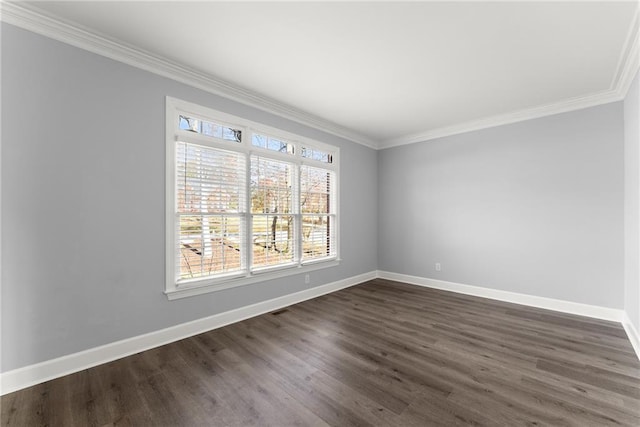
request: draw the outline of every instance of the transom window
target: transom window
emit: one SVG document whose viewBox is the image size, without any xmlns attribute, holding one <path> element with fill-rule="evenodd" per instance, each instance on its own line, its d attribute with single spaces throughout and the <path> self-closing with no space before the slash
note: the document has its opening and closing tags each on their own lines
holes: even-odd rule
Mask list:
<svg viewBox="0 0 640 427">
<path fill-rule="evenodd" d="M 223 113 L 167 97 L 167 293 L 191 295 L 193 289 L 208 291 L 240 285 L 336 264 L 338 257 L 338 234 L 337 195 L 338 185 L 337 148 Z"/>
</svg>

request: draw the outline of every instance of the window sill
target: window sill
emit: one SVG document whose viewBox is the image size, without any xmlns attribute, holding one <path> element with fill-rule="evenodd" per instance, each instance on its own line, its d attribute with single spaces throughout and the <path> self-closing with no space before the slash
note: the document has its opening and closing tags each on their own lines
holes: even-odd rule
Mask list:
<svg viewBox="0 0 640 427">
<path fill-rule="evenodd" d="M 169 300 L 174 300 L 204 294 L 247 285 L 294 275 L 302 274 L 326 268 L 334 267 L 340 265 L 340 259 L 330 259 L 332 260 L 311 262 L 300 266 L 295 266 L 290 268 L 280 269 L 270 271 L 266 270 L 255 272 L 248 277 L 232 278 L 222 281 L 218 280 L 212 281 L 205 280 L 171 290 L 164 291 Z"/>
</svg>

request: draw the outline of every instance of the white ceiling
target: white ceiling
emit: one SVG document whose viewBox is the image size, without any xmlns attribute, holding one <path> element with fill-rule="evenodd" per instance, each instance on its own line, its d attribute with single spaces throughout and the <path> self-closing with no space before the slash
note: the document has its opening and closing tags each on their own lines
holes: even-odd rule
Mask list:
<svg viewBox="0 0 640 427">
<path fill-rule="evenodd" d="M 308 113 L 362 135 L 372 146 L 383 147 L 463 130 L 467 124 L 490 122 L 492 118 L 506 122 L 559 108 L 564 110 L 605 101 L 617 90 L 637 28 L 637 1 L 617 2 L 354 2 L 281 2 L 34 2 L 48 14 L 79 25 L 108 38 L 145 51 Z"/>
</svg>

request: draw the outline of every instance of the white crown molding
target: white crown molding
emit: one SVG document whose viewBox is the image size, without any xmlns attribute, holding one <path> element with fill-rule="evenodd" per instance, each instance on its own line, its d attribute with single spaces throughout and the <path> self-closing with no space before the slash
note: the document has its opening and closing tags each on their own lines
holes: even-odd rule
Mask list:
<svg viewBox="0 0 640 427">
<path fill-rule="evenodd" d="M 374 149 L 381 149 L 427 141 L 448 136 L 524 121 L 623 100 L 640 66 L 639 18 L 640 10 L 635 13 L 612 80 L 611 87 L 607 90 L 557 102 L 424 131 L 379 141 L 319 117 L 218 78 L 214 76 L 185 66 L 99 34 L 92 30 L 64 21 L 28 4 L 0 0 L 0 20 L 33 32 L 135 67 L 262 110 Z"/>
<path fill-rule="evenodd" d="M 359 133 L 314 115 L 238 86 L 209 74 L 190 68 L 130 45 L 99 34 L 92 30 L 59 19 L 29 4 L 3 1 L 0 6 L 0 19 L 7 23 L 88 51 L 188 85 L 262 110 L 299 123 L 363 145 L 373 149 L 377 149 L 377 142 Z"/>
<path fill-rule="evenodd" d="M 376 278 L 376 270 L 269 300 L 199 319 L 97 347 L 2 373 L 0 375 L 0 395 L 4 395 L 18 390 L 115 360 L 153 348 L 186 338 L 276 310 L 368 281 Z"/>
<path fill-rule="evenodd" d="M 616 75 L 612 87 L 622 100 L 625 98 L 636 75 L 640 67 L 640 5 L 636 12 L 626 41 L 621 54 L 621 58 L 619 67 L 621 71 Z"/>
<path fill-rule="evenodd" d="M 616 70 L 609 90 L 574 98 L 499 115 L 491 116 L 450 126 L 433 129 L 423 132 L 406 135 L 381 141 L 377 148 L 381 149 L 427 141 L 453 135 L 504 125 L 582 109 L 622 100 L 624 99 L 640 66 L 640 6 L 634 15 L 625 43 L 621 51 Z"/>
<path fill-rule="evenodd" d="M 615 90 L 608 90 L 599 93 L 570 99 L 555 103 L 521 110 L 504 114 L 491 116 L 454 125 L 403 136 L 382 141 L 377 148 L 381 149 L 390 148 L 396 146 L 411 144 L 478 130 L 500 126 L 581 109 L 618 101 L 624 98 Z"/>
</svg>

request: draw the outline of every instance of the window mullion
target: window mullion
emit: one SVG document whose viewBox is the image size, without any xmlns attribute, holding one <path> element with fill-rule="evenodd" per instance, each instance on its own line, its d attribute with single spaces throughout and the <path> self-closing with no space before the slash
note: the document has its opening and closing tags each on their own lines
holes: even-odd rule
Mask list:
<svg viewBox="0 0 640 427">
<path fill-rule="evenodd" d="M 251 274 L 251 268 L 253 260 L 253 218 L 251 210 L 251 172 L 252 168 L 251 159 L 251 152 L 248 150 L 245 154 L 246 163 L 245 170 L 246 175 L 245 186 L 245 208 L 244 221 L 246 232 L 245 244 L 246 248 L 242 261 L 245 265 L 242 266 L 246 271 L 247 276 Z M 252 136 L 249 130 L 247 140 L 250 141 Z"/>
<path fill-rule="evenodd" d="M 196 155 L 196 159 L 198 166 L 196 170 L 196 173 L 198 177 L 197 183 L 198 191 L 200 195 L 200 199 L 198 201 L 198 208 L 200 212 L 205 212 L 206 201 L 204 200 L 205 196 L 202 190 L 203 185 L 202 184 L 202 154 L 199 150 Z M 208 219 L 205 215 L 201 215 L 201 245 L 200 268 L 201 274 L 204 270 L 204 258 L 207 252 L 205 237 L 205 220 L 208 225 Z"/>
<path fill-rule="evenodd" d="M 298 161 L 294 166 L 294 188 L 292 192 L 294 198 L 293 209 L 295 214 L 294 217 L 294 232 L 295 244 L 294 248 L 295 252 L 295 260 L 300 266 L 302 261 L 302 234 L 301 211 L 301 198 L 300 191 L 301 187 L 300 183 L 301 169 Z"/>
</svg>

